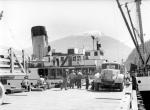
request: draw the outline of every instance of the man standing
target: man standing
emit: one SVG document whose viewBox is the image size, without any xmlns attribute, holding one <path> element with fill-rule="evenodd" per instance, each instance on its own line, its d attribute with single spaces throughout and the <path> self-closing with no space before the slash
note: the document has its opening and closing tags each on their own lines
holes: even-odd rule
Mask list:
<svg viewBox="0 0 150 110">
<path fill-rule="evenodd" d="M 82 74 L 80 69 L 77 75 L 77 88 L 81 89 L 81 86 Z"/>
<path fill-rule="evenodd" d="M 38 87 L 43 88 L 45 91 L 46 87 L 46 82 L 43 76 L 41 75 L 40 74 L 40 79 L 38 81 Z"/>
<path fill-rule="evenodd" d="M 24 88 L 29 91 L 30 91 L 30 86 L 28 78 L 28 76 L 25 76 L 23 81 L 22 82 L 22 88 Z"/>
<path fill-rule="evenodd" d="M 138 85 L 137 85 L 135 73 L 132 73 L 132 77 L 131 75 L 132 81 L 132 88 L 133 90 L 137 90 L 138 89 Z"/>
<path fill-rule="evenodd" d="M 69 76 L 70 82 L 70 88 L 74 89 L 75 77 L 76 75 L 73 69 Z"/>
<path fill-rule="evenodd" d="M 89 75 L 87 74 L 85 78 L 86 84 L 86 88 L 88 91 L 89 83 Z"/>
<path fill-rule="evenodd" d="M 67 90 L 67 86 L 68 74 L 68 72 L 70 71 L 66 70 L 65 71 L 62 75 L 62 79 L 63 81 L 61 87 L 61 91 L 64 87 L 65 89 L 66 90 Z"/>
</svg>

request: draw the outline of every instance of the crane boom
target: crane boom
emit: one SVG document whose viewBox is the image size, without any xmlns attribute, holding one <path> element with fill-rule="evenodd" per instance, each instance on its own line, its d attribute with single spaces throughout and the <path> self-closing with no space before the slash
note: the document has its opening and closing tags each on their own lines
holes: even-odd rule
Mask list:
<svg viewBox="0 0 150 110">
<path fill-rule="evenodd" d="M 140 51 L 137 45 L 134 37 L 131 30 L 127 20 L 125 16 L 123 11 L 119 2 L 119 0 L 116 0 L 117 3 L 123 18 L 128 30 L 131 37 L 136 48 L 138 54 L 142 62 L 143 65 L 144 63 L 144 61 Z"/>
<path fill-rule="evenodd" d="M 138 26 L 138 30 L 140 34 L 140 38 L 142 51 L 143 55 L 145 54 L 144 40 L 143 35 L 143 30 L 142 23 L 141 10 L 140 6 L 141 4 L 141 0 L 135 0 L 136 4 L 137 20 Z"/>
</svg>

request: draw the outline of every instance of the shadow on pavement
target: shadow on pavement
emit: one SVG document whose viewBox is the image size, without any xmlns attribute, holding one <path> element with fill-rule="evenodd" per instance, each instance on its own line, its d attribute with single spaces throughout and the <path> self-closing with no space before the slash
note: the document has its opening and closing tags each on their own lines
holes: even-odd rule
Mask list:
<svg viewBox="0 0 150 110">
<path fill-rule="evenodd" d="M 102 99 L 113 100 L 122 100 L 119 98 L 95 98 L 98 99 Z"/>
<path fill-rule="evenodd" d="M 2 105 L 5 105 L 10 104 L 12 103 L 2 103 Z"/>
<path fill-rule="evenodd" d="M 11 95 L 7 95 L 10 96 L 28 96 L 24 94 L 9 94 Z"/>
<path fill-rule="evenodd" d="M 54 91 L 63 91 L 60 89 L 56 90 L 51 90 Z"/>
<path fill-rule="evenodd" d="M 93 90 L 89 89 L 91 90 L 87 90 L 87 91 L 94 92 L 121 92 L 119 90 L 115 89 L 101 89 L 97 91 Z"/>
</svg>

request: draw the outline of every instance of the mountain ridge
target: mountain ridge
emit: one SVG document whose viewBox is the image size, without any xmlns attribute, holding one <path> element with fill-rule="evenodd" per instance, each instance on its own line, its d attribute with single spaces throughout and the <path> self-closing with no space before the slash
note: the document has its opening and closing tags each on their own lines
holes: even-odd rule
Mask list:
<svg viewBox="0 0 150 110">
<path fill-rule="evenodd" d="M 102 50 L 104 51 L 104 58 L 109 60 L 111 61 L 115 61 L 113 60 L 120 62 L 123 58 L 125 61 L 132 49 L 123 43 L 111 37 L 104 35 L 100 35 L 102 36 L 97 36 L 102 46 Z M 87 35 L 83 34 L 85 35 L 73 35 L 65 37 L 66 38 L 59 39 L 55 41 L 50 42 L 51 47 L 56 49 L 56 51 L 65 52 L 67 52 L 67 49 L 70 48 L 85 48 L 87 50 L 93 50 L 93 41 L 91 37 L 92 36 Z M 96 46 L 95 44 L 94 47 L 96 50 Z M 96 44 L 96 42 L 94 43 Z"/>
<path fill-rule="evenodd" d="M 137 52 L 135 48 L 134 48 L 127 58 L 127 59 L 125 63 L 128 70 L 130 69 L 130 64 L 133 63 L 134 64 L 138 64 L 139 62 L 138 61 L 139 57 Z M 146 40 L 145 45 L 147 56 L 146 57 L 147 59 L 149 54 L 150 56 L 150 40 L 148 41 L 147 42 Z M 150 61 L 148 61 L 148 64 L 150 64 Z"/>
</svg>

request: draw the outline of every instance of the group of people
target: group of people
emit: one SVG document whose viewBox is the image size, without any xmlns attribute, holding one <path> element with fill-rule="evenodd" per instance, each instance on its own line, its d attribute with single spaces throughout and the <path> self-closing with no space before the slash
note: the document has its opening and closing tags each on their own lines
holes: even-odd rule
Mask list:
<svg viewBox="0 0 150 110">
<path fill-rule="evenodd" d="M 81 89 L 82 85 L 82 79 L 85 78 L 86 88 L 87 90 L 89 86 L 89 77 L 87 74 L 84 78 L 82 73 L 80 69 L 78 72 L 75 72 L 75 70 L 72 70 L 70 74 L 69 71 L 70 70 L 65 70 L 65 71 L 62 75 L 62 83 L 60 87 L 62 91 L 63 87 L 66 91 L 69 86 L 70 89 L 74 89 L 75 87 L 75 86 L 79 89 Z M 30 85 L 29 81 L 28 76 L 25 76 L 23 81 L 22 82 L 22 88 L 27 89 L 25 90 L 30 91 L 32 85 Z M 41 76 L 40 75 L 39 81 L 38 79 L 36 87 L 45 89 L 46 87 L 46 83 L 47 85 L 45 78 Z"/>
<path fill-rule="evenodd" d="M 31 90 L 31 86 L 32 86 L 29 82 L 28 76 L 25 76 L 21 84 L 22 88 L 26 89 L 24 90 L 30 91 Z M 46 87 L 46 83 L 45 79 L 41 74 L 40 77 L 37 81 L 37 83 L 36 87 L 43 88 L 45 91 Z"/>
<path fill-rule="evenodd" d="M 61 90 L 64 88 L 66 91 L 68 86 L 69 87 L 73 89 L 74 89 L 75 86 L 77 86 L 77 88 L 81 89 L 82 85 L 81 80 L 82 82 L 83 75 L 80 69 L 78 72 L 75 72 L 73 69 L 70 74 L 69 71 L 70 70 L 65 70 L 65 71 L 62 76 L 62 80 L 63 80 L 61 87 Z M 89 84 L 89 80 L 88 75 L 86 78 L 85 76 L 86 84 L 86 89 L 88 89 Z"/>
</svg>

